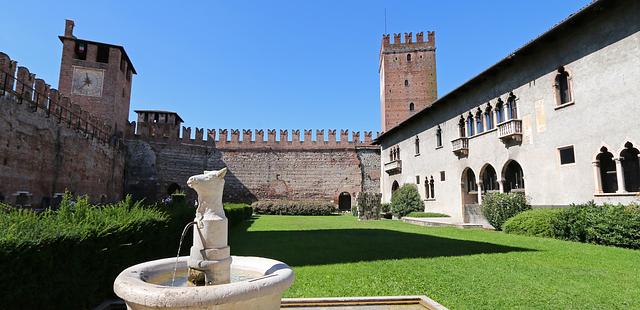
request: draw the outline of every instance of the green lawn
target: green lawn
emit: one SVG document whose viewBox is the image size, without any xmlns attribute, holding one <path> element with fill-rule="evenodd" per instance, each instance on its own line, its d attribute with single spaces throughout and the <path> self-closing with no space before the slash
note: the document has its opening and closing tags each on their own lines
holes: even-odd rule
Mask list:
<svg viewBox="0 0 640 310">
<path fill-rule="evenodd" d="M 617 308 L 640 309 L 640 251 L 568 242 L 550 239 L 510 235 L 493 231 L 422 227 L 389 220 L 360 222 L 351 216 L 306 217 L 302 216 L 260 216 L 248 227 L 236 227 L 231 231 L 230 244 L 233 255 L 263 256 L 280 260 L 293 267 L 296 277 L 294 285 L 285 293 L 285 297 L 315 297 L 393 295 L 427 295 L 451 309 L 541 308 L 554 309 L 613 309 Z"/>
</svg>

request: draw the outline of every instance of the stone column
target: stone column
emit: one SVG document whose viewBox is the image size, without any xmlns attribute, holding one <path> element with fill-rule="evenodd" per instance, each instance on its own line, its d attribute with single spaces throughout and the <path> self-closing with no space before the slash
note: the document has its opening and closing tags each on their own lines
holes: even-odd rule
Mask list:
<svg viewBox="0 0 640 310">
<path fill-rule="evenodd" d="M 627 192 L 625 187 L 624 172 L 622 168 L 622 162 L 623 158 L 619 157 L 614 159 L 616 167 L 616 172 L 618 187 L 617 193 L 625 193 Z"/>
<path fill-rule="evenodd" d="M 602 186 L 601 173 L 600 168 L 600 164 L 598 160 L 597 160 L 593 162 L 592 161 L 594 175 L 595 191 L 598 194 L 603 193 Z"/>
<path fill-rule="evenodd" d="M 504 182 L 506 182 L 506 180 L 504 179 L 502 179 L 498 181 L 499 187 L 499 192 L 503 193 L 505 192 L 504 189 Z"/>
<path fill-rule="evenodd" d="M 478 181 L 477 184 L 477 200 L 479 205 L 482 205 L 482 194 L 483 190 L 482 189 L 483 184 L 482 181 Z"/>
</svg>

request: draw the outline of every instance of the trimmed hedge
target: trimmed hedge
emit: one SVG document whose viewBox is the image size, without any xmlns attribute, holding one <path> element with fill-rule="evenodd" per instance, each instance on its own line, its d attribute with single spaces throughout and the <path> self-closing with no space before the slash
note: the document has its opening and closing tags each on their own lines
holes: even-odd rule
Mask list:
<svg viewBox="0 0 640 310">
<path fill-rule="evenodd" d="M 234 226 L 242 222 L 251 218 L 253 214 L 253 209 L 250 205 L 241 203 L 225 203 L 223 207 L 225 212 L 225 214 L 229 221 L 229 226 Z"/>
<path fill-rule="evenodd" d="M 404 184 L 397 190 L 392 194 L 391 203 L 390 205 L 391 211 L 398 219 L 412 212 L 418 212 L 424 210 L 424 204 L 421 198 L 416 185 L 414 184 Z"/>
<path fill-rule="evenodd" d="M 521 213 L 507 221 L 504 225 L 505 232 L 510 233 L 535 236 L 550 237 L 565 240 L 613 246 L 636 249 L 640 249 L 640 206 L 636 204 L 626 206 L 609 204 L 597 205 L 593 202 L 577 205 L 562 209 L 537 209 Z"/>
<path fill-rule="evenodd" d="M 0 309 L 84 309 L 93 308 L 112 295 L 113 282 L 118 273 L 127 267 L 145 260 L 175 255 L 175 232 L 168 232 L 169 216 L 157 209 L 145 208 L 138 202 L 133 202 L 130 197 L 119 203 L 98 207 L 90 205 L 86 196 L 72 203 L 70 195 L 65 195 L 59 210 L 39 213 L 17 209 L 2 215 L 0 219 L 0 266 L 5 269 L 0 272 L 0 282 L 11 286 L 3 290 L 0 300 Z"/>
<path fill-rule="evenodd" d="M 504 223 L 510 218 L 521 212 L 531 209 L 524 194 L 515 192 L 509 193 L 488 193 L 483 196 L 481 209 L 484 216 L 491 225 L 497 230 L 501 230 Z"/>
<path fill-rule="evenodd" d="M 626 206 L 620 204 L 616 205 L 609 204 L 597 205 L 593 202 L 579 205 L 573 205 L 569 208 L 562 210 L 557 217 L 551 221 L 551 228 L 555 237 L 559 239 L 606 245 L 636 249 L 640 249 L 640 205 L 634 204 Z"/>
<path fill-rule="evenodd" d="M 412 212 L 406 215 L 406 217 L 426 218 L 427 217 L 450 217 L 450 216 L 445 214 L 432 212 Z"/>
<path fill-rule="evenodd" d="M 337 211 L 337 209 L 331 202 L 313 201 L 300 201 L 278 200 L 264 200 L 255 202 L 251 206 L 256 214 L 279 215 L 330 215 Z"/>
<path fill-rule="evenodd" d="M 539 209 L 527 210 L 516 215 L 505 222 L 502 227 L 505 232 L 511 234 L 516 234 L 543 237 L 553 237 L 554 235 L 551 225 L 552 220 L 558 217 L 559 213 L 563 211 L 559 209 L 541 208 Z"/>
<path fill-rule="evenodd" d="M 135 202 L 129 197 L 118 203 L 102 206 L 91 205 L 86 197 L 79 197 L 74 202 L 69 194 L 65 194 L 58 211 L 47 210 L 41 213 L 29 210 L 0 207 L 3 211 L 0 217 L 0 269 L 0 282 L 11 285 L 0 294 L 0 309 L 91 309 L 108 298 L 113 298 L 113 282 L 118 274 L 127 267 L 146 261 L 167 257 L 175 257 L 181 233 L 185 225 L 194 219 L 195 207 L 187 205 L 184 195 L 173 195 L 166 203 L 144 207 L 141 202 Z M 251 217 L 252 211 L 251 206 L 240 204 L 226 204 L 224 208 L 231 226 Z M 183 245 L 180 255 L 189 255 L 189 246 Z M 184 239 L 190 245 L 190 234 Z"/>
</svg>

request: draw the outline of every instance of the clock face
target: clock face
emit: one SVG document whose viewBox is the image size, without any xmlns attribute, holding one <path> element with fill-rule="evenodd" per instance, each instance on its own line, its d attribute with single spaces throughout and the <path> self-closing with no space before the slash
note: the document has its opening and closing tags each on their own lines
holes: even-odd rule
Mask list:
<svg viewBox="0 0 640 310">
<path fill-rule="evenodd" d="M 104 77 L 104 70 L 83 68 L 78 67 L 74 67 L 73 77 L 72 84 L 72 93 L 75 95 L 79 95 L 97 97 L 102 97 L 102 92 Z"/>
</svg>

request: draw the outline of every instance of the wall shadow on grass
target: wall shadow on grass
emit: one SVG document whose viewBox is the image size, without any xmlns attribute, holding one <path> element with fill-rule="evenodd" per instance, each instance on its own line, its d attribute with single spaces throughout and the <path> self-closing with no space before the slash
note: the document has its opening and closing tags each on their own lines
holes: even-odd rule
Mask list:
<svg viewBox="0 0 640 310">
<path fill-rule="evenodd" d="M 272 231 L 242 231 L 236 230 L 231 233 L 230 244 L 233 255 L 250 256 L 260 256 L 280 260 L 292 266 L 320 265 L 342 263 L 411 258 L 425 258 L 530 251 L 531 249 L 506 246 L 483 242 L 460 240 L 421 234 L 417 234 L 381 229 L 331 229 L 329 230 Z"/>
</svg>

